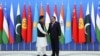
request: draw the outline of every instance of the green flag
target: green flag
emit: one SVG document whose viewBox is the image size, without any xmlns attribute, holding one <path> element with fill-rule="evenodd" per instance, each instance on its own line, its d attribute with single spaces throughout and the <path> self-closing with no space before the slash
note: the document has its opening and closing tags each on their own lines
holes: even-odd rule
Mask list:
<svg viewBox="0 0 100 56">
<path fill-rule="evenodd" d="M 60 14 L 60 20 L 59 20 L 61 28 L 61 36 L 59 40 L 62 45 L 64 42 L 64 7 L 62 3 Z"/>
<path fill-rule="evenodd" d="M 86 42 L 89 43 L 91 42 L 91 28 L 90 23 L 90 19 L 89 6 L 89 2 L 87 5 L 87 9 L 85 19 L 85 30 Z"/>
<path fill-rule="evenodd" d="M 3 26 L 3 11 L 1 3 L 0 6 L 0 44 L 4 43 L 3 42 L 2 40 L 2 36 Z"/>
<path fill-rule="evenodd" d="M 46 11 L 46 16 L 45 23 L 46 27 L 45 30 L 47 31 L 49 27 L 50 19 L 50 13 L 49 4 L 47 4 Z M 50 43 L 50 35 L 45 36 L 47 37 L 47 42 Z"/>
<path fill-rule="evenodd" d="M 98 8 L 97 12 L 96 25 L 96 36 L 99 43 L 100 43 L 100 2 Z"/>
<path fill-rule="evenodd" d="M 2 39 L 4 44 L 7 44 L 8 42 L 8 24 L 7 19 L 6 8 L 4 8 L 4 17 L 3 24 L 3 28 Z"/>
<path fill-rule="evenodd" d="M 17 13 L 16 22 L 16 27 L 15 32 L 16 30 L 16 35 L 15 42 L 18 43 L 22 41 L 21 34 L 21 21 L 20 12 L 20 8 L 18 3 Z"/>
</svg>

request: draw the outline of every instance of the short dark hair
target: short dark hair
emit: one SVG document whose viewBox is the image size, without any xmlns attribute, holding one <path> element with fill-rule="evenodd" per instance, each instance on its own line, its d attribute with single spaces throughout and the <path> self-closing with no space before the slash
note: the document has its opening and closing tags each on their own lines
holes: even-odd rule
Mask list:
<svg viewBox="0 0 100 56">
<path fill-rule="evenodd" d="M 44 18 L 44 16 L 40 16 L 39 19 L 40 20 Z"/>
<path fill-rule="evenodd" d="M 57 18 L 55 16 L 51 16 L 55 19 Z"/>
</svg>

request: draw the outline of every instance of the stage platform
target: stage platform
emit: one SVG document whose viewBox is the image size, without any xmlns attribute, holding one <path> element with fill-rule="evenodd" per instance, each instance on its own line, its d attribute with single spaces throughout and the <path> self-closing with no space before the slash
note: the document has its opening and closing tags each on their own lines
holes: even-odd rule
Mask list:
<svg viewBox="0 0 100 56">
<path fill-rule="evenodd" d="M 100 51 L 60 51 L 60 56 L 100 56 Z M 37 55 L 36 51 L 0 51 L 0 56 L 36 56 Z M 47 55 L 50 56 L 51 56 L 51 51 L 47 51 Z"/>
</svg>

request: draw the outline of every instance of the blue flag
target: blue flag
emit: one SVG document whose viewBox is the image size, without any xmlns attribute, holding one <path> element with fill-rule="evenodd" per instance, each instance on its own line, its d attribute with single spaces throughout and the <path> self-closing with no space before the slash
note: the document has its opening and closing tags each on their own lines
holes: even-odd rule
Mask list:
<svg viewBox="0 0 100 56">
<path fill-rule="evenodd" d="M 64 33 L 65 37 L 65 43 L 68 43 L 72 41 L 71 30 L 71 14 L 69 5 L 68 3 L 67 10 L 67 14 L 66 18 L 66 22 L 65 26 L 66 24 L 65 31 L 65 35 Z"/>
<path fill-rule="evenodd" d="M 33 22 L 33 31 L 32 38 L 33 36 L 32 41 L 32 42 L 36 42 L 37 40 L 37 28 L 38 18 L 38 14 L 37 3 L 35 6 L 35 10 Z"/>
<path fill-rule="evenodd" d="M 94 4 L 92 2 L 91 14 L 91 39 L 92 37 L 91 41 L 94 42 L 96 41 L 96 35 L 95 32 L 96 34 L 95 27 L 95 17 L 94 13 L 95 15 L 94 10 Z"/>
<path fill-rule="evenodd" d="M 99 3 L 97 11 L 96 22 L 96 34 L 97 40 L 100 44 L 100 1 Z"/>
<path fill-rule="evenodd" d="M 9 38 L 10 42 L 9 40 L 10 44 L 12 44 L 14 43 L 14 37 L 15 31 L 14 24 L 15 26 L 14 22 L 14 18 L 13 9 L 13 5 L 11 3 L 10 15 L 10 16 L 9 29 L 10 33 L 9 34 Z"/>
</svg>

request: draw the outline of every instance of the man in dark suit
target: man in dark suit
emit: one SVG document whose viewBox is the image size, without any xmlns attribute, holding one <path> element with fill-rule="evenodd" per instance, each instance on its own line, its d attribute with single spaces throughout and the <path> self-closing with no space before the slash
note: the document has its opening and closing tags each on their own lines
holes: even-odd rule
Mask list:
<svg viewBox="0 0 100 56">
<path fill-rule="evenodd" d="M 59 40 L 61 33 L 61 28 L 59 22 L 56 22 L 56 17 L 54 16 L 52 16 L 51 23 L 49 25 L 48 34 L 50 34 L 51 43 L 52 51 L 52 56 L 55 56 L 56 53 L 56 56 L 59 56 Z"/>
</svg>

